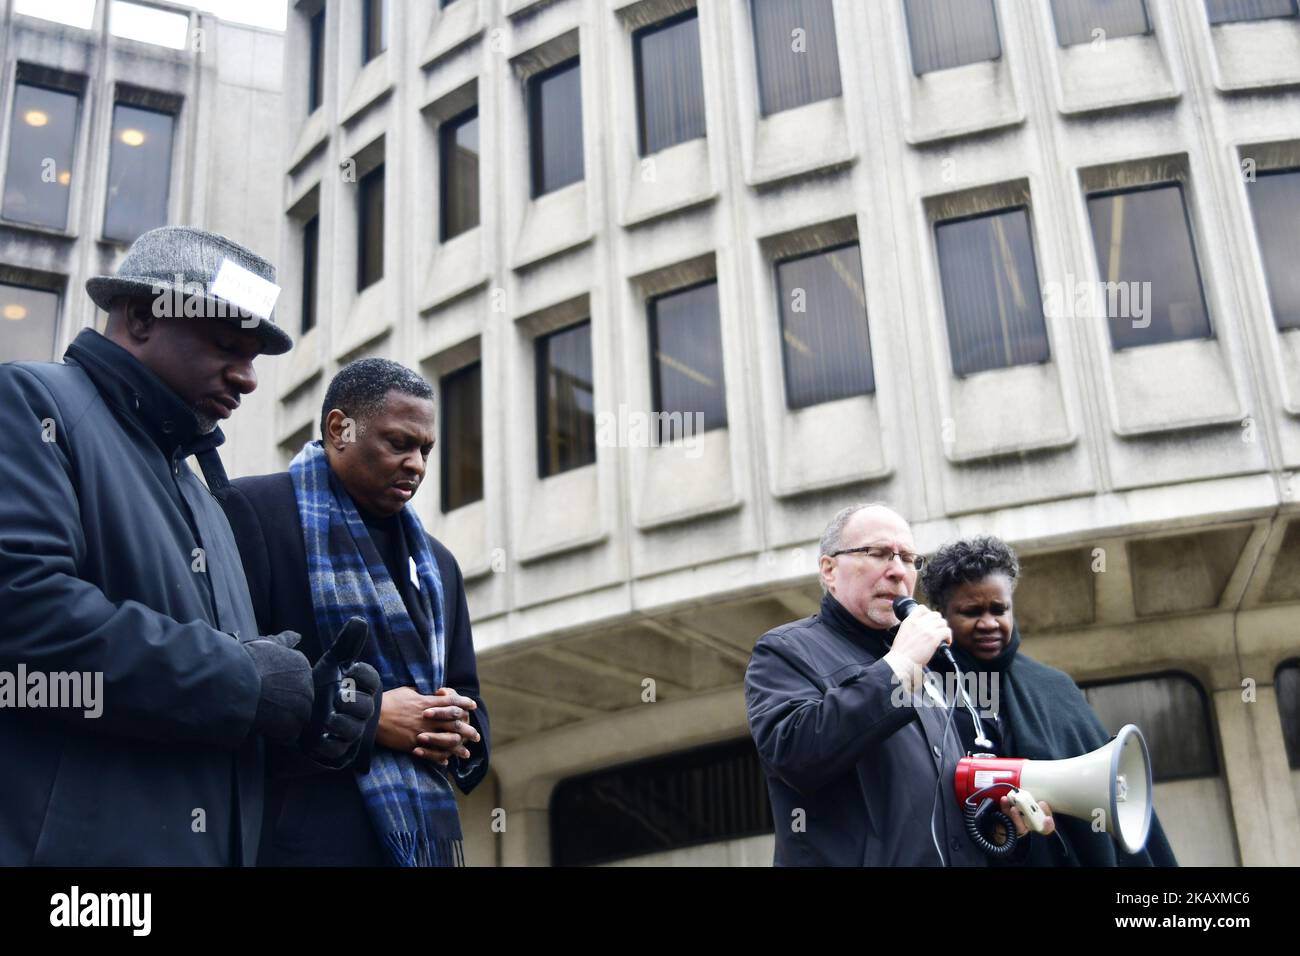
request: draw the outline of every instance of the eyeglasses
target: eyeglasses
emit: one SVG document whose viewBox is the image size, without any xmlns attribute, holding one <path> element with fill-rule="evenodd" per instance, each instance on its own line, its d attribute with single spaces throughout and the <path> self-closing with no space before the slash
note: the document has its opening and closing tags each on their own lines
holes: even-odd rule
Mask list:
<svg viewBox="0 0 1300 956">
<path fill-rule="evenodd" d="M 925 558 L 921 555 L 910 552 L 900 552 L 886 546 L 864 546 L 860 547 L 840 550 L 831 553 L 828 557 L 834 557 L 845 554 L 863 553 L 870 559 L 879 563 L 886 564 L 892 561 L 895 556 L 901 558 L 904 564 L 913 566 L 918 571 L 922 569 L 925 563 Z"/>
</svg>

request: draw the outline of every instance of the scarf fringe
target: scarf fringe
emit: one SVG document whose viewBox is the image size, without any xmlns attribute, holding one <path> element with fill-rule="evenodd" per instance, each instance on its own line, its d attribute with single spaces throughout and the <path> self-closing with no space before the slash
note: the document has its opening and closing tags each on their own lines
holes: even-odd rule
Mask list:
<svg viewBox="0 0 1300 956">
<path fill-rule="evenodd" d="M 390 831 L 384 835 L 384 841 L 393 860 L 401 867 L 464 867 L 463 840 L 454 838 L 427 840 L 409 831 Z"/>
</svg>

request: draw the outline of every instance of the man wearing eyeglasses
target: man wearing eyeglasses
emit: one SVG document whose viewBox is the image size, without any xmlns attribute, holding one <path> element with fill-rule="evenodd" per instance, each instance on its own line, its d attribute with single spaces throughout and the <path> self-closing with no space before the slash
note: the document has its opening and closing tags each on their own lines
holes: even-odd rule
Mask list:
<svg viewBox="0 0 1300 956">
<path fill-rule="evenodd" d="M 952 785 L 955 762 L 964 756 L 955 726 L 946 726 L 944 708 L 926 705 L 923 670 L 940 645 L 953 639 L 942 615 L 919 606 L 900 625 L 891 607 L 895 597 L 912 595 L 921 565 L 907 521 L 882 504 L 862 504 L 843 509 L 831 520 L 820 541 L 819 571 L 824 594 L 818 614 L 773 629 L 757 641 L 746 675 L 745 692 L 750 729 L 767 776 L 775 825 L 775 865 L 863 866 L 910 865 L 985 865 L 987 860 L 967 835 Z"/>
</svg>

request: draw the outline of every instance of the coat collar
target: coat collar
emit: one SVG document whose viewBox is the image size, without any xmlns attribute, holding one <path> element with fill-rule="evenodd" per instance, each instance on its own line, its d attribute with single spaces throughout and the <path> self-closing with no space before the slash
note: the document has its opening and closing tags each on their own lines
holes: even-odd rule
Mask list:
<svg viewBox="0 0 1300 956">
<path fill-rule="evenodd" d="M 863 624 L 842 606 L 830 593 L 823 594 L 819 617 L 838 632 L 862 646 L 878 658 L 888 652 L 896 629 L 880 630 L 868 627 Z"/>
<path fill-rule="evenodd" d="M 65 359 L 83 368 L 101 395 L 127 418 L 139 423 L 168 458 L 200 455 L 221 445 L 225 439 L 219 427 L 206 434 L 199 434 L 197 418 L 180 397 L 153 372 L 126 350 L 91 328 L 81 332 L 65 352 Z"/>
</svg>

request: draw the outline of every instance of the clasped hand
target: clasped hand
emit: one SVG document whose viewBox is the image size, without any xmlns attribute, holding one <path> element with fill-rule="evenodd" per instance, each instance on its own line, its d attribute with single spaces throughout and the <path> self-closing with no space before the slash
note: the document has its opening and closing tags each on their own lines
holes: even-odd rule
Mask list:
<svg viewBox="0 0 1300 956">
<path fill-rule="evenodd" d="M 421 694 L 413 687 L 399 687 L 383 692 L 375 742 L 390 749 L 407 752 L 445 768 L 453 755 L 466 759 L 471 756 L 466 744 L 480 741 L 481 737 L 469 722 L 469 713 L 477 709 L 476 701 L 457 693 L 454 689 L 442 687 L 433 696 Z"/>
</svg>

